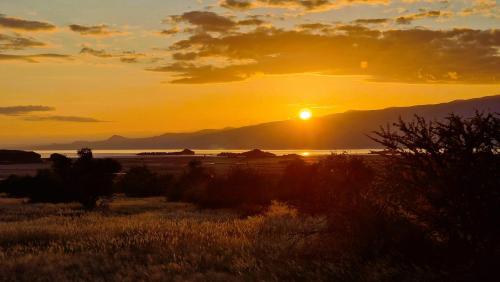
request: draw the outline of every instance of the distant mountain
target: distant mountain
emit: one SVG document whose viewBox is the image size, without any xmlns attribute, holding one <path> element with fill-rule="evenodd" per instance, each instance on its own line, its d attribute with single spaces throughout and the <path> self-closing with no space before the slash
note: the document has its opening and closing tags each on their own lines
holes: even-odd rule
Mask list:
<svg viewBox="0 0 500 282">
<path fill-rule="evenodd" d="M 237 128 L 229 128 L 218 130 L 205 130 L 189 133 L 169 133 L 158 136 L 146 138 L 128 138 L 120 136 L 113 136 L 107 140 L 92 142 L 80 141 L 68 144 L 56 144 L 39 146 L 35 149 L 75 149 L 86 147 L 97 149 L 167 149 L 182 148 L 205 149 L 251 149 L 255 148 L 266 149 L 343 149 L 376 148 L 378 145 L 365 136 L 382 126 L 395 122 L 400 117 L 407 120 L 412 119 L 415 114 L 422 116 L 428 119 L 441 119 L 451 113 L 468 117 L 473 115 L 475 111 L 494 112 L 500 113 L 500 95 L 481 98 L 466 100 L 459 100 L 447 103 L 406 107 L 396 107 L 379 110 L 361 111 L 349 111 L 317 118 L 308 121 L 292 120 L 273 122 Z"/>
</svg>

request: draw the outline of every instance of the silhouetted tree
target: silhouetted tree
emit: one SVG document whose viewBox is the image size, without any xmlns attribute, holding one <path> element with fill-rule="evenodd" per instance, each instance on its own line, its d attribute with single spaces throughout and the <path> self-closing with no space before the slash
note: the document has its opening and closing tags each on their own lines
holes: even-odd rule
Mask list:
<svg viewBox="0 0 500 282">
<path fill-rule="evenodd" d="M 87 149 L 83 149 L 78 152 L 80 157 L 73 163 L 72 172 L 71 170 L 72 179 L 71 184 L 72 184 L 78 200 L 86 209 L 92 209 L 96 207 L 98 199 L 101 197 L 111 196 L 113 193 L 113 182 L 116 173 L 118 173 L 121 169 L 121 165 L 117 161 L 110 159 L 93 159 L 91 150 Z"/>
<path fill-rule="evenodd" d="M 394 213 L 411 218 L 425 230 L 428 236 L 445 247 L 447 256 L 444 260 L 452 267 L 456 265 L 462 279 L 473 279 L 486 280 L 487 276 L 470 278 L 480 273 L 486 275 L 495 268 L 493 264 L 500 258 L 500 177 L 500 120 L 498 115 L 477 113 L 473 118 L 462 118 L 452 114 L 443 121 L 427 121 L 418 115 L 414 121 L 408 122 L 401 120 L 394 124 L 395 130 L 390 127 L 380 129 L 372 138 L 387 148 L 383 155 L 389 159 L 384 174 L 377 190 L 384 202 Z"/>
<path fill-rule="evenodd" d="M 374 174 L 372 169 L 364 163 L 362 159 L 357 157 L 346 155 L 332 155 L 317 163 L 309 165 L 302 160 L 294 160 L 286 167 L 279 183 L 279 198 L 293 203 L 299 207 L 304 211 L 311 213 L 325 214 L 333 211 L 338 212 L 342 209 L 348 209 L 357 210 L 365 194 L 370 188 Z"/>
<path fill-rule="evenodd" d="M 161 196 L 165 195 L 167 190 L 170 186 L 173 179 L 171 175 L 158 175 L 145 166 L 137 166 L 129 169 L 123 177 L 121 177 L 117 184 L 119 191 L 124 193 L 130 197 L 142 197 Z"/>
<path fill-rule="evenodd" d="M 91 149 L 87 148 L 83 148 L 79 150 L 78 149 L 77 155 L 78 153 L 79 158 L 81 161 L 88 160 L 92 160 L 93 158 L 93 154 Z"/>
<path fill-rule="evenodd" d="M 116 173 L 120 171 L 121 167 L 119 163 L 110 159 L 94 159 L 90 149 L 83 149 L 78 152 L 79 158 L 75 161 L 59 154 L 51 154 L 52 170 L 40 170 L 34 177 L 28 176 L 21 177 L 17 176 L 12 176 L 2 182 L 2 188 L 9 196 L 20 197 L 28 197 L 31 202 L 48 202 L 52 203 L 75 202 L 79 202 L 87 209 L 95 208 L 100 197 L 110 196 L 113 192 L 113 181 Z"/>
<path fill-rule="evenodd" d="M 197 159 L 193 159 L 188 163 L 187 168 L 182 174 L 174 185 L 167 190 L 167 196 L 168 200 L 173 201 L 180 201 L 180 200 L 192 202 L 199 202 L 199 200 L 203 195 L 207 184 L 210 179 L 214 177 L 214 173 L 203 166 L 201 161 Z"/>
<path fill-rule="evenodd" d="M 270 204 L 271 198 L 269 181 L 255 169 L 249 168 L 234 167 L 223 177 L 215 177 L 210 180 L 199 203 L 201 206 L 211 208 L 237 208 L 241 210 L 248 211 L 254 209 Z"/>
</svg>

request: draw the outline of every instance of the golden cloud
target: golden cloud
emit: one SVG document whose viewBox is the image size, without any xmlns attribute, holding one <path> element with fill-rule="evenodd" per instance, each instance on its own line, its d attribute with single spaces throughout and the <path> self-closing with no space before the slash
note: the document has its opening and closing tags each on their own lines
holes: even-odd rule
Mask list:
<svg viewBox="0 0 500 282">
<path fill-rule="evenodd" d="M 414 29 L 380 31 L 357 25 L 333 26 L 319 33 L 308 30 L 291 31 L 272 28 L 267 29 L 259 28 L 253 31 L 228 34 L 215 37 L 206 33 L 195 34 L 187 39 L 176 42 L 170 49 L 181 54 L 173 57 L 178 62 L 150 69 L 153 71 L 168 72 L 178 77 L 172 83 L 211 83 L 243 80 L 260 73 L 268 74 L 317 73 L 332 75 L 364 75 L 375 81 L 393 81 L 411 83 L 500 83 L 500 57 L 498 53 L 500 46 L 500 30 L 476 30 L 468 29 L 436 30 Z M 224 58 L 227 64 L 201 64 L 200 60 L 208 58 Z M 247 61 L 247 63 L 230 63 L 235 61 Z"/>
</svg>

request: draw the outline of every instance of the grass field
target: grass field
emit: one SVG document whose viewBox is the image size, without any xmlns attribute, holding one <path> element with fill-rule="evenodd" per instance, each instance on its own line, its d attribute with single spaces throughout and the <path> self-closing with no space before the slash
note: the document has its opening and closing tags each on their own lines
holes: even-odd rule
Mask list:
<svg viewBox="0 0 500 282">
<path fill-rule="evenodd" d="M 321 240 L 316 240 L 314 235 L 306 235 L 312 230 L 321 230 L 325 225 L 322 218 L 302 218 L 286 206 L 274 204 L 265 215 L 243 218 L 229 211 L 201 211 L 188 204 L 168 203 L 162 198 L 134 199 L 118 198 L 105 210 L 88 213 L 83 212 L 76 204 L 24 204 L 23 200 L 0 198 L 0 280 L 5 281 L 157 281 L 161 280 L 218 281 L 293 280 L 312 281 L 329 280 L 340 265 L 330 263 L 319 253 Z"/>
</svg>

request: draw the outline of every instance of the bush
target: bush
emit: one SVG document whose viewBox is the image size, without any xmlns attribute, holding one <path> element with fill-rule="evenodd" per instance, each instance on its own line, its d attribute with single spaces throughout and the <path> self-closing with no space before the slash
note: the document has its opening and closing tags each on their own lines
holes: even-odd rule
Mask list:
<svg viewBox="0 0 500 282">
<path fill-rule="evenodd" d="M 94 159 L 90 149 L 83 149 L 79 151 L 79 158 L 75 161 L 59 154 L 54 154 L 51 156 L 52 166 L 52 170 L 40 170 L 34 177 L 26 176 L 22 177 L 12 176 L 3 182 L 2 188 L 9 196 L 20 197 L 28 197 L 31 202 L 44 202 L 53 203 L 78 202 L 88 209 L 96 208 L 98 198 L 111 196 L 113 192 L 113 183 L 115 175 L 121 168 L 119 163 L 110 159 Z"/>
<path fill-rule="evenodd" d="M 500 235 L 500 163 L 500 120 L 498 115 L 477 113 L 474 117 L 467 119 L 452 115 L 440 122 L 428 122 L 417 115 L 416 120 L 408 123 L 401 120 L 395 124 L 396 130 L 382 128 L 373 139 L 388 148 L 385 154 L 388 161 L 377 190 L 380 197 L 396 216 L 410 218 L 425 232 L 428 237 L 441 246 L 444 259 L 440 259 L 459 277 L 466 280 L 487 280 L 487 275 L 493 270 L 492 263 L 500 259 L 500 247 L 498 239 Z M 480 273 L 484 276 L 471 278 Z"/>
<path fill-rule="evenodd" d="M 182 174 L 176 182 L 176 183 L 167 189 L 167 196 L 168 200 L 173 201 L 184 201 L 196 203 L 199 203 L 205 192 L 206 186 L 210 180 L 214 177 L 214 173 L 206 168 L 202 166 L 202 162 L 196 159 L 193 159 L 188 163 L 187 168 Z"/>
<path fill-rule="evenodd" d="M 201 206 L 211 208 L 236 208 L 248 210 L 257 208 L 270 204 L 271 200 L 269 181 L 255 170 L 250 168 L 246 168 L 234 167 L 223 177 L 215 177 L 209 182 L 199 203 Z"/>
<path fill-rule="evenodd" d="M 363 201 L 365 195 L 370 189 L 374 174 L 372 169 L 365 164 L 361 158 L 347 155 L 332 155 L 317 163 L 309 165 L 302 160 L 294 160 L 286 167 L 278 186 L 277 191 L 277 197 L 281 200 L 287 201 L 297 206 L 304 212 L 315 214 L 322 214 L 350 210 L 358 210 Z"/>
<path fill-rule="evenodd" d="M 121 170 L 121 166 L 117 161 L 110 159 L 93 159 L 92 152 L 88 149 L 82 149 L 79 153 L 79 157 L 73 164 L 70 171 L 71 179 L 68 184 L 75 193 L 75 199 L 83 205 L 87 209 L 92 209 L 96 207 L 99 198 L 112 196 L 113 192 L 115 174 Z"/>
<path fill-rule="evenodd" d="M 172 182 L 172 176 L 168 175 L 161 176 L 151 171 L 148 167 L 144 166 L 137 166 L 129 169 L 124 176 L 120 178 L 117 184 L 118 191 L 121 192 L 130 197 L 143 197 L 164 196 L 169 188 Z"/>
</svg>

